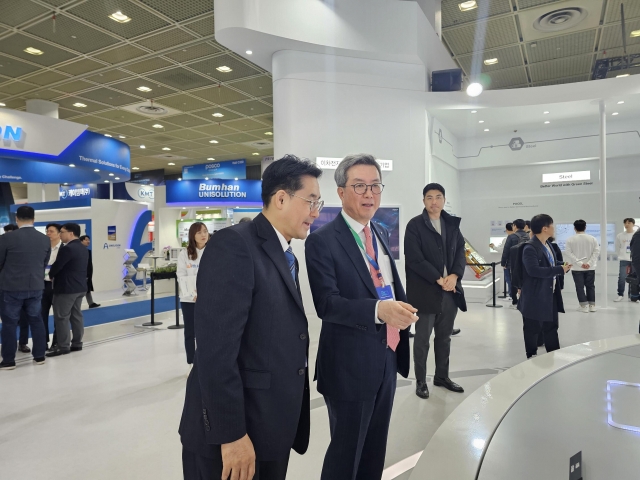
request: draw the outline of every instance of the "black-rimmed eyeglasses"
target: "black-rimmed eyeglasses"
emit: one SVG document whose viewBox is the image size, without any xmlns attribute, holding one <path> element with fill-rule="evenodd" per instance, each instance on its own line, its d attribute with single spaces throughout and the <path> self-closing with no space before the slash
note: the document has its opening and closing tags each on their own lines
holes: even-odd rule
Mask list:
<svg viewBox="0 0 640 480">
<path fill-rule="evenodd" d="M 294 194 L 290 194 L 291 196 L 299 198 L 304 200 L 309 203 L 310 211 L 312 213 L 317 211 L 319 213 L 322 209 L 324 205 L 324 200 L 310 200 L 306 198 Z"/>
<path fill-rule="evenodd" d="M 380 195 L 384 189 L 384 185 L 380 183 L 376 183 L 369 185 L 362 183 L 359 183 L 350 185 L 354 190 L 355 194 L 362 195 L 366 193 L 369 188 L 371 190 L 372 194 L 376 195 Z"/>
</svg>

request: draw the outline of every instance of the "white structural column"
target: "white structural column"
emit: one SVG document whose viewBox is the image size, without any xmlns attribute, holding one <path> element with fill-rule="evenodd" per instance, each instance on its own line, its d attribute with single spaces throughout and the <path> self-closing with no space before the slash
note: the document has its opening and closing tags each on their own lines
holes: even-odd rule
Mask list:
<svg viewBox="0 0 640 480">
<path fill-rule="evenodd" d="M 600 278 L 600 307 L 606 308 L 608 303 L 607 294 L 608 287 L 607 282 L 608 278 L 608 264 L 607 259 L 608 251 L 607 228 L 607 189 L 606 185 L 607 177 L 607 163 L 606 140 L 606 108 L 604 100 L 600 100 L 599 104 L 600 122 L 600 182 L 601 204 L 601 229 L 600 242 L 601 248 L 599 268 Z"/>
<path fill-rule="evenodd" d="M 27 185 L 27 198 L 29 203 L 36 203 L 50 201 L 59 201 L 59 184 L 31 183 Z M 58 104 L 53 102 L 37 99 L 31 99 L 26 101 L 26 112 L 41 115 L 57 119 L 58 117 Z"/>
</svg>

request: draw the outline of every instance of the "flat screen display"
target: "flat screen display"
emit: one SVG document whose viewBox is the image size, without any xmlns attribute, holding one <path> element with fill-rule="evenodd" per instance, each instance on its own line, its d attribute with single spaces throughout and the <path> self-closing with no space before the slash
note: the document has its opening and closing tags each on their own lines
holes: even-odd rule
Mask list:
<svg viewBox="0 0 640 480">
<path fill-rule="evenodd" d="M 573 224 L 555 224 L 556 242 L 563 252 L 566 248 L 566 242 L 571 236 L 575 235 Z M 616 231 L 615 224 L 607 224 L 607 251 L 610 253 L 615 253 L 615 245 Z M 600 242 L 600 224 L 587 224 L 586 233 L 595 237 Z"/>
</svg>

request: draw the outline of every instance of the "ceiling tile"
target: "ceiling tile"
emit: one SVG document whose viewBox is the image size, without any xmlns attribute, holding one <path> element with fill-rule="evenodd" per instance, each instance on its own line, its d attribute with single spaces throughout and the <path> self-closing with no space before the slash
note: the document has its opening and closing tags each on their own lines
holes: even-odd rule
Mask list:
<svg viewBox="0 0 640 480">
<path fill-rule="evenodd" d="M 0 86 L 0 92 L 10 95 L 15 95 L 23 93 L 37 88 L 36 86 L 22 82 L 12 81 L 12 82 L 4 84 Z"/>
<path fill-rule="evenodd" d="M 83 116 L 74 118 L 73 121 L 77 123 L 89 125 L 90 128 L 97 130 L 114 127 L 118 123 L 108 120 L 92 115 L 85 115 Z"/>
<path fill-rule="evenodd" d="M 186 28 L 193 31 L 198 34 L 202 36 L 209 36 L 214 35 L 214 19 L 212 14 L 212 16 L 201 19 L 185 25 Z"/>
<path fill-rule="evenodd" d="M 514 20 L 511 16 L 482 20 L 475 23 L 443 30 L 443 35 L 447 43 L 455 55 L 461 55 L 486 49 L 490 49 L 518 43 L 519 39 Z"/>
<path fill-rule="evenodd" d="M 184 48 L 165 55 L 164 56 L 178 62 L 185 62 L 215 54 L 220 53 L 221 50 L 207 43 L 200 44 Z"/>
<path fill-rule="evenodd" d="M 150 132 L 147 133 L 157 133 L 173 131 L 181 129 L 182 127 L 165 122 L 160 118 L 157 119 L 149 120 L 142 122 L 136 124 L 137 127 L 146 129 Z M 161 125 L 163 128 L 154 128 L 153 125 Z"/>
<path fill-rule="evenodd" d="M 147 76 L 156 81 L 181 90 L 188 90 L 202 87 L 212 84 L 212 81 L 202 76 L 180 67 L 177 67 L 172 69 L 150 75 Z"/>
<path fill-rule="evenodd" d="M 0 74 L 12 78 L 17 78 L 37 71 L 40 67 L 36 66 L 2 55 L 0 55 Z"/>
<path fill-rule="evenodd" d="M 96 70 L 106 67 L 103 63 L 100 63 L 93 60 L 87 59 L 83 59 L 63 66 L 56 67 L 56 69 L 69 74 L 74 75 L 80 75 Z"/>
<path fill-rule="evenodd" d="M 148 120 L 147 117 L 123 110 L 117 109 L 113 109 L 108 111 L 96 114 L 102 118 L 104 118 L 118 122 L 125 123 L 133 123 Z"/>
<path fill-rule="evenodd" d="M 634 0 L 607 0 L 607 8 L 605 16 L 605 24 L 616 22 L 620 22 L 621 18 L 621 12 L 620 5 L 624 4 L 625 19 L 628 23 L 629 19 L 640 18 L 640 3 Z M 627 33 L 632 30 L 627 29 Z"/>
<path fill-rule="evenodd" d="M 261 74 L 263 72 L 256 67 L 251 67 L 234 55 L 229 53 L 225 53 L 211 58 L 189 64 L 189 68 L 193 69 L 203 74 L 220 82 L 226 82 L 238 79 Z M 223 66 L 229 67 L 233 71 L 226 73 L 221 72 L 215 69 Z"/>
<path fill-rule="evenodd" d="M 140 99 L 105 87 L 103 87 L 80 94 L 82 97 L 102 103 L 109 106 L 121 106 L 140 102 Z"/>
<path fill-rule="evenodd" d="M 131 74 L 122 71 L 118 69 L 112 69 L 90 77 L 88 77 L 88 80 L 93 82 L 102 84 L 109 83 L 131 77 Z"/>
<path fill-rule="evenodd" d="M 236 103 L 227 106 L 228 110 L 229 109 L 247 116 L 251 116 L 270 113 L 273 111 L 273 107 L 260 102 L 256 100 L 251 100 L 246 102 Z"/>
<path fill-rule="evenodd" d="M 95 58 L 111 64 L 116 64 L 130 60 L 147 54 L 147 52 L 133 45 L 129 45 L 123 44 L 118 47 L 97 55 L 95 55 Z"/>
<path fill-rule="evenodd" d="M 582 74 L 590 74 L 593 59 L 593 55 L 581 55 L 583 56 L 572 57 L 545 62 L 531 65 L 530 68 L 531 77 L 533 82 L 538 82 L 552 80 L 572 76 L 576 76 Z"/>
<path fill-rule="evenodd" d="M 221 107 L 212 107 L 192 113 L 194 115 L 202 118 L 216 123 L 220 123 L 235 119 L 243 117 L 242 115 Z M 222 114 L 224 117 L 214 117 L 213 114 Z"/>
<path fill-rule="evenodd" d="M 92 83 L 82 80 L 72 80 L 67 82 L 60 85 L 56 85 L 53 89 L 66 93 L 72 93 L 91 88 L 96 87 Z"/>
<path fill-rule="evenodd" d="M 76 115 L 83 115 L 94 112 L 106 109 L 107 107 L 98 103 L 93 102 L 80 97 L 70 96 L 57 101 L 60 106 L 68 109 L 71 111 L 76 112 Z M 75 103 L 81 103 L 87 106 L 85 107 L 76 107 L 72 105 Z"/>
<path fill-rule="evenodd" d="M 154 51 L 159 51 L 185 43 L 196 39 L 197 37 L 191 34 L 190 34 L 179 28 L 174 28 L 163 32 L 143 39 L 136 42 L 138 44 Z"/>
<path fill-rule="evenodd" d="M 24 97 L 26 101 L 26 99 L 34 99 L 51 100 L 60 97 L 64 94 L 51 90 L 45 89 L 40 91 L 26 93 Z"/>
<path fill-rule="evenodd" d="M 622 47 L 622 38 L 620 25 L 612 25 L 610 26 L 605 26 L 602 31 L 602 36 L 599 47 L 602 50 L 610 49 L 616 47 Z M 626 21 L 627 42 L 627 46 L 636 45 L 640 44 L 640 37 L 629 37 L 631 31 L 640 30 L 640 19 L 636 20 Z"/>
<path fill-rule="evenodd" d="M 195 130 L 188 129 L 184 129 L 180 130 L 173 131 L 166 133 L 170 136 L 172 136 L 175 138 L 179 138 L 185 140 L 196 140 L 210 137 L 206 134 Z"/>
<path fill-rule="evenodd" d="M 69 78 L 68 76 L 54 71 L 49 71 L 45 70 L 33 75 L 29 76 L 26 80 L 32 83 L 42 86 L 49 85 Z M 0 59 L 0 65 L 2 62 Z M 0 73 L 2 70 L 0 67 Z"/>
<path fill-rule="evenodd" d="M 254 136 L 247 133 L 234 133 L 236 134 L 226 135 L 222 138 L 227 141 L 233 143 L 240 143 L 251 142 L 259 139 Z M 244 147 L 245 149 L 248 147 Z"/>
<path fill-rule="evenodd" d="M 485 18 L 507 13 L 510 13 L 512 8 L 509 0 L 493 0 L 488 2 L 484 5 L 480 5 L 479 8 L 462 12 L 458 5 L 464 0 L 443 0 L 441 5 L 442 17 L 442 26 L 443 28 L 466 23 L 474 22 L 480 18 Z"/>
<path fill-rule="evenodd" d="M 146 135 L 149 133 L 148 130 L 132 125 L 125 125 L 117 127 L 117 133 L 125 135 L 128 137 L 137 137 Z"/>
<path fill-rule="evenodd" d="M 567 77 L 560 79 L 546 81 L 534 83 L 534 86 L 545 86 L 562 84 L 571 83 L 577 82 L 588 81 L 591 75 L 578 75 L 580 76 Z"/>
<path fill-rule="evenodd" d="M 188 128 L 205 125 L 211 122 L 202 118 L 196 117 L 187 114 L 183 114 L 165 118 L 164 117 L 163 121 L 174 125 L 178 125 L 184 128 Z"/>
<path fill-rule="evenodd" d="M 29 1 L 4 0 L 0 2 L 1 9 L 2 13 L 0 17 L 0 20 L 3 24 L 15 27 L 27 22 L 32 19 L 49 13 L 49 9 Z M 46 22 L 49 26 L 51 29 L 51 22 Z"/>
<path fill-rule="evenodd" d="M 209 104 L 200 99 L 184 94 L 177 94 L 179 95 L 174 95 L 156 99 L 156 103 L 182 111 L 188 111 L 200 109 L 208 107 Z"/>
<path fill-rule="evenodd" d="M 145 4 L 157 11 L 177 22 L 187 20 L 204 14 L 213 12 L 213 4 L 211 0 L 186 0 L 181 1 L 171 0 L 140 0 Z"/>
<path fill-rule="evenodd" d="M 597 30 L 593 29 L 572 34 L 554 37 L 526 44 L 526 52 L 530 63 L 536 63 L 538 62 L 593 52 L 594 49 Z"/>
<path fill-rule="evenodd" d="M 223 86 L 216 86 L 190 92 L 193 95 L 204 99 L 216 104 L 223 105 L 230 103 L 251 98 L 246 95 L 235 91 Z"/>
<path fill-rule="evenodd" d="M 143 78 L 137 78 L 135 79 L 110 85 L 110 88 L 119 90 L 149 99 L 151 99 L 170 94 L 175 92 L 175 90 L 162 86 Z M 146 87 L 151 88 L 151 91 L 145 92 L 138 90 L 138 87 Z"/>
<path fill-rule="evenodd" d="M 226 134 L 230 134 L 236 131 L 226 127 L 225 128 L 224 124 L 220 125 L 216 124 L 210 124 L 212 125 L 207 125 L 195 128 L 194 130 L 201 132 L 209 136 L 214 137 Z"/>
<path fill-rule="evenodd" d="M 246 119 L 242 119 L 226 122 L 225 126 L 238 130 L 243 131 L 254 130 L 262 128 L 265 126 L 249 118 L 244 118 Z"/>
<path fill-rule="evenodd" d="M 0 52 L 6 53 L 13 56 L 44 66 L 51 66 L 77 57 L 72 53 L 36 39 L 20 34 L 14 34 L 0 40 Z M 40 55 L 32 55 L 24 51 L 27 47 L 33 47 L 44 52 Z"/>
<path fill-rule="evenodd" d="M 485 76 L 490 79 L 490 85 L 485 88 L 489 89 L 496 88 L 501 88 L 507 85 L 516 85 L 527 84 L 528 80 L 525 68 L 521 67 L 517 67 L 515 68 L 500 70 L 483 74 L 483 78 Z"/>
<path fill-rule="evenodd" d="M 557 3 L 565 0 L 516 0 L 519 9 L 522 10 L 530 8 L 534 8 L 536 7 L 553 3 Z"/>
<path fill-rule="evenodd" d="M 271 76 L 265 75 L 260 77 L 244 80 L 237 81 L 229 84 L 229 86 L 240 90 L 250 95 L 257 97 L 268 96 L 272 95 L 272 87 L 273 81 Z"/>
<path fill-rule="evenodd" d="M 174 64 L 162 58 L 152 58 L 136 63 L 132 64 L 122 67 L 122 68 L 134 73 L 143 74 L 153 71 L 165 68 Z"/>
</svg>

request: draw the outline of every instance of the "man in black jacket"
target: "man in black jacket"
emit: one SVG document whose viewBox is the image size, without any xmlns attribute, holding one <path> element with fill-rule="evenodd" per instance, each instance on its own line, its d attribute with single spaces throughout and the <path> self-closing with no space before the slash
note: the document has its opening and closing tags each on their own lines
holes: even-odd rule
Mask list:
<svg viewBox="0 0 640 480">
<path fill-rule="evenodd" d="M 511 262 L 510 258 L 511 254 L 511 248 L 529 240 L 529 235 L 525 230 L 527 227 L 526 222 L 522 219 L 518 219 L 513 221 L 513 227 L 514 233 L 507 237 L 501 259 L 501 266 L 506 270 L 510 270 L 511 266 Z M 518 289 L 512 282 L 510 295 L 512 300 L 512 308 L 516 309 L 518 301 Z M 511 278 L 514 275 L 510 275 Z"/>
<path fill-rule="evenodd" d="M 73 351 L 82 351 L 82 342 L 84 331 L 83 317 L 81 309 L 82 300 L 87 290 L 87 277 L 88 251 L 80 241 L 80 226 L 75 223 L 67 223 L 60 228 L 60 236 L 64 246 L 60 248 L 57 258 L 49 272 L 49 276 L 53 281 L 53 289 L 54 297 L 53 301 L 55 325 L 58 346 L 47 354 L 47 358 L 67 354 Z M 70 324 L 73 335 L 72 339 L 70 333 Z"/>
<path fill-rule="evenodd" d="M 465 240 L 459 228 L 461 219 L 450 215 L 443 210 L 445 203 L 445 189 L 437 183 L 430 183 L 423 190 L 423 201 L 426 209 L 418 216 L 409 221 L 405 234 L 405 266 L 407 281 L 407 294 L 408 302 L 419 310 L 414 345 L 414 363 L 417 382 L 416 395 L 425 399 L 430 396 L 426 382 L 426 368 L 431 332 L 435 330 L 434 347 L 436 358 L 436 368 L 433 385 L 444 387 L 454 392 L 463 392 L 463 388 L 449 379 L 449 363 L 451 336 L 458 309 L 466 312 L 466 304 L 461 282 L 466 267 L 465 250 Z"/>
<path fill-rule="evenodd" d="M 28 205 L 17 208 L 16 217 L 20 229 L 4 235 L 0 239 L 0 290 L 3 296 L 2 309 L 2 317 L 3 321 L 1 339 L 2 344 L 0 370 L 15 370 L 16 336 L 16 326 L 24 308 L 32 334 L 34 362 L 39 365 L 44 364 L 46 343 L 44 328 L 41 318 L 41 299 L 44 286 L 44 273 L 50 254 L 50 245 L 46 236 L 34 229 L 34 209 Z"/>
<path fill-rule="evenodd" d="M 631 260 L 633 268 L 639 278 L 640 276 L 640 228 L 633 236 L 630 243 L 631 255 Z M 639 330 L 640 332 L 640 325 Z"/>
</svg>

